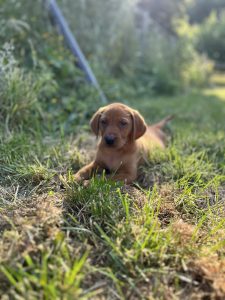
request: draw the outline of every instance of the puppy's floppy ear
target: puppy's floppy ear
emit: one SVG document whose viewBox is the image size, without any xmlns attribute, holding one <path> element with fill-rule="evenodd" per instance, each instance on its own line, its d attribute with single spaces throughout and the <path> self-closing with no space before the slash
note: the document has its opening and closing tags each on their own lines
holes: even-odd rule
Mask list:
<svg viewBox="0 0 225 300">
<path fill-rule="evenodd" d="M 90 125 L 92 130 L 97 137 L 98 137 L 99 131 L 99 123 L 101 115 L 104 109 L 103 107 L 99 109 L 92 117 L 90 121 Z"/>
<path fill-rule="evenodd" d="M 143 117 L 142 117 L 138 111 L 134 110 L 132 110 L 131 117 L 132 117 L 133 129 L 133 134 L 132 136 L 133 140 L 137 139 L 142 136 L 146 132 L 147 126 L 145 122 Z"/>
</svg>

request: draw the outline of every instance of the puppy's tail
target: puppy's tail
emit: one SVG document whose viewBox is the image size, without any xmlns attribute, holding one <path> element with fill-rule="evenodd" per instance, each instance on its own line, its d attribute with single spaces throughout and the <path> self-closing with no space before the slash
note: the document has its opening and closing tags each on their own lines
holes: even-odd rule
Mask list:
<svg viewBox="0 0 225 300">
<path fill-rule="evenodd" d="M 159 129 L 161 129 L 171 120 L 175 118 L 175 115 L 169 115 L 169 116 L 165 118 L 159 122 L 155 124 L 151 125 L 151 127 Z"/>
</svg>

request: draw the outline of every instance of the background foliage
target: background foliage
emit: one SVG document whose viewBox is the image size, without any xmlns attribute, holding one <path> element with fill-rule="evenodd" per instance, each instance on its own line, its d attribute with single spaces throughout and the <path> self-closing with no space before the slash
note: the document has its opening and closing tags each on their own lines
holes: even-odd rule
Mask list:
<svg viewBox="0 0 225 300">
<path fill-rule="evenodd" d="M 1 93 L 13 93 L 18 98 L 16 89 L 20 89 L 21 93 L 25 93 L 20 98 L 19 102 L 21 103 L 17 109 L 18 115 L 20 107 L 27 107 L 27 102 L 31 102 L 30 109 L 30 113 L 34 114 L 34 118 L 44 119 L 46 127 L 66 131 L 75 129 L 72 124 L 81 125 L 85 119 L 90 116 L 99 104 L 95 90 L 87 85 L 81 71 L 76 67 L 74 58 L 64 45 L 62 37 L 58 35 L 49 18 L 41 0 L 33 2 L 23 0 L 19 1 L 10 0 L 8 1 L 3 1 L 0 9 L 1 17 L 0 21 L 1 23 L 0 36 L 2 48 L 1 55 L 1 63 L 2 85 L 4 88 Z M 3 104 L 0 111 L 1 118 L 6 118 L 6 113 L 5 106 L 10 107 L 11 114 L 15 108 L 12 103 L 15 100 L 9 100 L 3 94 L 2 98 Z M 36 100 L 32 101 L 31 95 L 26 95 L 26 91 L 31 94 L 35 93 Z M 85 111 L 87 103 L 90 108 L 90 112 Z M 39 107 L 34 109 L 33 105 Z M 15 102 L 19 101 L 16 97 Z M 85 98 L 85 106 L 83 101 Z"/>
<path fill-rule="evenodd" d="M 147 93 L 170 93 L 187 88 L 194 85 L 199 86 L 205 84 L 212 69 L 211 64 L 196 51 L 193 42 L 189 39 L 187 35 L 179 36 L 177 22 L 182 19 L 183 23 L 187 23 L 186 1 L 134 1 L 129 0 L 121 1 L 117 0 L 105 2 L 101 0 L 87 1 L 77 1 L 63 0 L 62 7 L 77 38 L 99 76 L 103 76 L 108 79 L 112 77 L 124 81 L 129 81 L 130 85 L 134 85 L 136 89 L 144 86 Z M 69 13 L 74 10 L 75 16 Z M 193 30 L 190 26 L 188 30 Z"/>
<path fill-rule="evenodd" d="M 89 1 L 85 0 L 72 1 L 68 0 L 61 0 L 60 4 L 76 37 L 99 79 L 108 97 L 115 99 L 143 92 L 154 93 L 172 93 L 184 90 L 194 86 L 199 87 L 206 84 L 212 71 L 213 61 L 219 64 L 224 62 L 224 18 L 223 9 L 225 5 L 224 0 L 205 1 L 197 0 L 168 1 L 138 0 L 112 0 L 108 1 L 98 0 Z M 22 0 L 18 1 L 9 0 L 8 2 L 2 0 L 0 36 L 2 43 L 9 42 L 15 45 L 14 55 L 21 66 L 29 71 L 45 74 L 48 78 L 49 85 L 45 87 L 45 93 L 42 99 L 53 99 L 54 112 L 57 116 L 57 111 L 70 109 L 76 98 L 77 116 L 84 112 L 81 99 L 94 97 L 93 92 L 85 85 L 82 72 L 75 67 L 75 59 L 65 48 L 61 37 L 57 36 L 44 8 L 43 1 L 39 0 L 33 3 Z M 74 114 L 71 119 L 77 119 Z M 75 121 L 81 122 L 79 118 Z"/>
</svg>

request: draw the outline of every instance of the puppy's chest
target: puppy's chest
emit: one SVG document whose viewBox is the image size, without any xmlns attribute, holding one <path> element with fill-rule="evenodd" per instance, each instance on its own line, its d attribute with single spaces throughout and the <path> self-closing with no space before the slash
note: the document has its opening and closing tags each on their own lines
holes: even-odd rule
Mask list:
<svg viewBox="0 0 225 300">
<path fill-rule="evenodd" d="M 123 155 L 120 155 L 112 153 L 110 155 L 108 154 L 101 153 L 98 157 L 97 156 L 98 160 L 102 166 L 103 168 L 108 169 L 106 170 L 113 172 L 111 171 L 116 171 L 120 169 L 123 166 L 129 163 L 130 158 Z"/>
</svg>

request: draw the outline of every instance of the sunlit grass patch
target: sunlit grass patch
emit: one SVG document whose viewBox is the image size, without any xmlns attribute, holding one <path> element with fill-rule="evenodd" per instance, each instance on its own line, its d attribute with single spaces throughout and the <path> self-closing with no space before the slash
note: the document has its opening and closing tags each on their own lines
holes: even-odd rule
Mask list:
<svg viewBox="0 0 225 300">
<path fill-rule="evenodd" d="M 99 178 L 94 176 L 87 184 L 87 186 L 82 186 L 73 181 L 72 177 L 69 177 L 69 180 L 66 184 L 66 192 L 67 202 L 74 217 L 80 222 L 84 224 L 84 225 L 93 229 L 94 223 L 97 223 L 101 226 L 110 227 L 114 225 L 122 219 L 128 217 L 130 213 L 130 204 L 131 200 L 127 193 L 122 193 L 121 190 L 122 186 L 121 183 L 113 182 L 108 181 L 104 176 Z"/>
<path fill-rule="evenodd" d="M 213 87 L 215 88 L 206 89 L 204 90 L 204 94 L 208 96 L 212 96 L 216 97 L 221 100 L 224 101 L 225 101 L 225 87 Z"/>
<path fill-rule="evenodd" d="M 211 77 L 210 79 L 212 79 L 209 81 L 215 85 L 221 85 L 225 86 L 225 77 L 224 73 L 220 72 L 222 73 L 216 72 L 218 73 L 214 73 Z"/>
<path fill-rule="evenodd" d="M 160 281 L 161 274 L 167 274 L 171 270 L 170 280 L 178 281 L 182 286 L 188 278 L 187 270 L 182 269 L 182 261 L 188 260 L 204 253 L 205 243 L 211 243 L 211 254 L 215 253 L 215 241 L 211 241 L 211 232 L 207 232 L 209 225 L 215 232 L 220 229 L 223 223 L 216 229 L 211 222 L 213 208 L 207 203 L 201 210 L 197 208 L 197 203 L 189 208 L 191 213 L 195 208 L 195 215 L 188 214 L 185 210 L 181 211 L 177 202 L 186 191 L 181 191 L 175 187 L 171 189 L 168 185 L 166 189 L 158 192 L 156 187 L 145 194 L 146 200 L 141 209 L 134 209 L 132 203 L 124 205 L 123 199 L 124 195 L 120 194 L 113 183 L 107 182 L 103 179 L 94 179 L 90 182 L 88 187 L 81 187 L 74 184 L 73 198 L 69 197 L 73 204 L 70 208 L 75 209 L 76 215 L 72 217 L 74 224 L 70 223 L 71 229 L 83 231 L 83 235 L 94 243 L 98 243 L 100 250 L 105 249 L 102 258 L 105 262 L 104 265 L 110 268 L 119 280 L 116 284 L 120 286 L 117 291 L 120 294 L 122 287 L 126 285 L 130 293 L 138 295 L 143 290 L 138 288 L 137 282 L 142 282 L 142 287 L 146 281 L 152 282 L 152 276 L 156 273 Z M 162 205 L 166 196 L 170 198 L 170 202 L 173 206 L 171 209 L 172 214 L 168 215 L 168 207 Z M 162 296 L 163 292 L 157 291 L 158 283 L 152 284 L 151 292 L 155 295 Z M 199 196 L 197 193 L 193 199 L 197 202 Z M 99 202 L 102 210 L 96 209 Z M 106 213 L 111 211 L 113 219 Z M 215 184 L 220 181 L 215 179 Z M 216 250 L 219 251 L 219 245 Z M 101 266 L 98 271 L 101 272 Z M 185 217 L 185 221 L 181 218 Z M 119 205 L 120 200 L 122 205 Z M 163 221 L 167 219 L 166 223 Z"/>
</svg>

